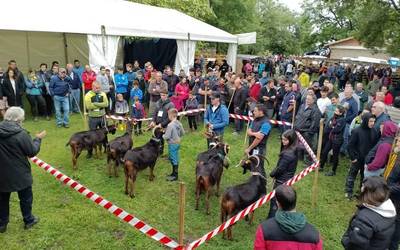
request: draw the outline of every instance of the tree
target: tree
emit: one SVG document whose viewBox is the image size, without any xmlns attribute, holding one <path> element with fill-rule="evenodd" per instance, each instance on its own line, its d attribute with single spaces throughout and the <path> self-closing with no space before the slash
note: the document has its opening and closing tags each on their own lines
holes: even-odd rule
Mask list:
<svg viewBox="0 0 400 250">
<path fill-rule="evenodd" d="M 175 9 L 193 17 L 199 19 L 203 21 L 209 21 L 215 19 L 216 17 L 209 5 L 209 0 L 132 0 L 130 1 L 135 2 L 155 6 Z"/>
<path fill-rule="evenodd" d="M 400 8 L 398 0 L 340 0 L 336 1 L 332 0 L 306 0 L 303 6 L 304 11 L 303 16 L 312 25 L 313 29 L 311 36 L 317 45 L 321 46 L 328 42 L 341 39 L 352 36 L 363 42 L 366 47 L 374 49 L 381 48 L 385 48 L 390 53 L 396 55 L 400 55 Z"/>
<path fill-rule="evenodd" d="M 356 23 L 354 19 L 354 14 L 357 10 L 353 0 L 307 0 L 303 3 L 302 7 L 304 11 L 302 15 L 303 20 L 312 27 L 312 32 L 310 35 L 311 40 L 313 40 L 317 46 L 321 46 L 329 42 L 342 39 L 353 35 L 356 28 Z"/>
<path fill-rule="evenodd" d="M 363 1 L 363 5 L 356 17 L 359 24 L 355 36 L 364 43 L 367 47 L 375 49 L 376 48 L 386 48 L 388 52 L 394 55 L 400 55 L 400 9 L 397 1 L 393 0 L 388 1 L 380 0 L 369 0 L 367 1 Z"/>
<path fill-rule="evenodd" d="M 257 12 L 260 17 L 260 24 L 257 30 L 257 40 L 256 51 L 261 52 L 267 51 L 271 53 L 294 54 L 298 54 L 302 51 L 299 45 L 303 29 L 299 26 L 299 20 L 297 16 L 284 5 L 274 0 L 259 0 Z"/>
</svg>

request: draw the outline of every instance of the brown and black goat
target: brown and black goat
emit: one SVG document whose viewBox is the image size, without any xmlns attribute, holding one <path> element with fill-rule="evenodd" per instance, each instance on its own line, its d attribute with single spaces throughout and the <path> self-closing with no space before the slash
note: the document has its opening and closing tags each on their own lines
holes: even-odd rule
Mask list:
<svg viewBox="0 0 400 250">
<path fill-rule="evenodd" d="M 221 214 L 220 218 L 222 223 L 229 219 L 235 215 L 242 210 L 246 208 L 253 203 L 266 194 L 266 177 L 261 173 L 263 172 L 260 168 L 260 161 L 262 156 L 254 155 L 248 158 L 248 159 L 241 162 L 241 165 L 243 169 L 243 175 L 249 170 L 252 175 L 247 182 L 228 188 L 224 193 L 221 200 Z M 232 240 L 232 226 L 227 228 L 227 236 L 229 240 Z M 250 217 L 249 224 L 252 224 L 253 214 L 252 212 L 249 217 Z M 225 230 L 223 233 L 223 238 L 225 238 Z"/>
<path fill-rule="evenodd" d="M 229 165 L 226 160 L 226 157 L 229 151 L 229 145 L 219 142 L 214 145 L 208 150 L 199 154 L 197 158 L 196 167 L 196 205 L 195 209 L 198 210 L 199 204 L 200 195 L 204 190 L 205 194 L 206 213 L 210 215 L 210 210 L 209 199 L 211 194 L 211 190 L 213 186 L 217 186 L 216 192 L 216 196 L 219 196 L 219 191 L 221 178 L 223 171 L 223 167 L 228 168 Z"/>
<path fill-rule="evenodd" d="M 148 166 L 150 169 L 150 173 L 149 180 L 153 181 L 155 177 L 153 172 L 158 158 L 161 152 L 160 149 L 161 139 L 165 131 L 161 128 L 157 127 L 153 129 L 153 135 L 149 142 L 144 145 L 140 147 L 137 147 L 127 151 L 124 157 L 125 184 L 125 193 L 129 195 L 132 199 L 135 196 L 134 191 L 135 193 L 134 186 L 138 172 L 147 168 Z"/>
<path fill-rule="evenodd" d="M 132 148 L 133 144 L 132 135 L 133 125 L 130 121 L 126 121 L 126 131 L 124 135 L 116 137 L 116 138 L 111 141 L 107 144 L 107 166 L 108 172 L 110 179 L 112 176 L 112 166 L 113 168 L 115 177 L 118 177 L 118 169 L 119 165 L 123 165 L 123 156 L 124 158 L 126 152 Z"/>
<path fill-rule="evenodd" d="M 116 130 L 115 125 L 111 125 L 106 127 L 94 130 L 78 132 L 72 135 L 66 146 L 70 146 L 72 154 L 72 161 L 73 169 L 77 171 L 77 160 L 83 150 L 87 150 L 88 152 L 87 158 L 93 157 L 92 156 L 94 148 L 96 155 L 98 156 L 104 146 L 104 152 L 106 152 L 106 148 L 108 141 L 108 136 L 107 138 L 108 133 L 115 134 Z"/>
</svg>

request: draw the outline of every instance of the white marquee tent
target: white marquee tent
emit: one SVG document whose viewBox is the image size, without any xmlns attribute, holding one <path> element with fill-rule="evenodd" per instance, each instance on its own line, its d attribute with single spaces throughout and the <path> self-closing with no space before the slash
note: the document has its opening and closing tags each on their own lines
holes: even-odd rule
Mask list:
<svg viewBox="0 0 400 250">
<path fill-rule="evenodd" d="M 54 0 L 37 0 L 33 1 L 19 0 L 2 2 L 2 13 L 0 17 L 0 65 L 5 66 L 8 60 L 15 59 L 22 70 L 29 68 L 36 68 L 42 62 L 49 63 L 54 60 L 58 60 L 62 64 L 72 61 L 76 58 L 97 68 L 101 65 L 113 68 L 118 54 L 122 53 L 120 36 L 131 36 L 176 39 L 178 48 L 175 65 L 176 70 L 183 69 L 188 70 L 194 59 L 196 41 L 203 41 L 229 43 L 228 63 L 235 66 L 236 53 L 238 41 L 238 37 L 173 9 L 162 8 L 119 0 L 70 0 L 66 1 Z"/>
</svg>

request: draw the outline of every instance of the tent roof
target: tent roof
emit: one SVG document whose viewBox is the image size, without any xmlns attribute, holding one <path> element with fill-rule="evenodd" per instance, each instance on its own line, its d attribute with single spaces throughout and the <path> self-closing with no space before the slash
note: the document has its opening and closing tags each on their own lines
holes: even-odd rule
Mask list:
<svg viewBox="0 0 400 250">
<path fill-rule="evenodd" d="M 133 36 L 187 40 L 190 33 L 190 40 L 230 43 L 237 43 L 237 37 L 229 33 L 196 19 L 176 10 L 151 6 L 120 0 L 70 0 L 66 2 L 61 0 L 37 0 L 33 1 L 19 0 L 2 2 L 2 9 L 4 10 L 0 16 L 0 30 L 36 31 L 89 34 L 101 34 L 101 27 L 104 26 L 106 35 Z M 10 11 L 15 9 L 15 6 L 19 6 L 17 11 Z"/>
</svg>

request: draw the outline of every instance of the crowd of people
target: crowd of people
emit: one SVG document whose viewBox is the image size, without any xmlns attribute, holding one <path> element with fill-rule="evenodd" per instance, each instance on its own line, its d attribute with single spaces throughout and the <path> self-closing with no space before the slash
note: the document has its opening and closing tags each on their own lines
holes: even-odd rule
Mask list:
<svg viewBox="0 0 400 250">
<path fill-rule="evenodd" d="M 250 140 L 243 154 L 268 156 L 267 147 L 268 139 L 273 127 L 269 120 L 276 120 L 294 124 L 277 126 L 276 130 L 281 134 L 281 150 L 277 164 L 269 176 L 275 179 L 276 197 L 272 200 L 268 220 L 258 228 L 254 249 L 278 249 L 283 240 L 297 249 L 322 249 L 322 241 L 316 229 L 307 223 L 303 215 L 295 211 L 296 197 L 294 190 L 281 185 L 294 176 L 299 160 L 309 167 L 313 160 L 298 141 L 294 131 L 298 131 L 312 148 L 316 151 L 321 118 L 323 118 L 320 170 L 332 178 L 336 175 L 340 158 L 347 159 L 350 166 L 347 177 L 343 182 L 344 196 L 348 199 L 360 199 L 360 205 L 341 241 L 345 249 L 397 249 L 400 238 L 400 186 L 400 159 L 395 158 L 400 150 L 398 135 L 400 119 L 400 83 L 392 81 L 392 72 L 386 68 L 364 67 L 350 67 L 335 63 L 321 65 L 318 71 L 301 64 L 290 58 L 276 57 L 265 60 L 263 66 L 245 63 L 241 73 L 234 73 L 226 61 L 203 65 L 198 59 L 187 75 L 181 70 L 178 75 L 170 65 L 159 71 L 148 61 L 142 69 L 137 61 L 118 68 L 115 73 L 101 65 L 98 73 L 89 66 L 82 67 L 78 59 L 64 68 L 54 61 L 49 71 L 44 62 L 37 71 L 30 70 L 25 76 L 18 68 L 15 61 L 11 60 L 6 71 L 0 70 L 0 110 L 5 120 L 0 126 L 0 137 L 7 138 L 14 135 L 3 127 L 20 125 L 20 120 L 9 114 L 13 112 L 12 105 L 24 108 L 23 95 L 28 99 L 34 122 L 40 115 L 49 120 L 54 111 L 57 127 L 69 128 L 69 114 L 83 112 L 88 114 L 90 130 L 106 126 L 106 113 L 133 118 L 137 135 L 142 134 L 142 124 L 140 120 L 148 115 L 151 119 L 150 127 L 164 127 L 167 132 L 164 138 L 167 142 L 172 172 L 166 179 L 173 181 L 178 180 L 179 153 L 181 138 L 184 133 L 182 124 L 178 121 L 177 112 L 205 108 L 205 113 L 189 114 L 188 119 L 189 130 L 197 130 L 199 121 L 203 120 L 208 131 L 223 140 L 225 128 L 230 124 L 229 114 L 251 115 L 254 119 L 244 132 Z M 4 194 L 0 207 L 0 231 L 5 231 L 8 221 L 8 214 L 4 213 L 10 192 L 25 190 L 30 180 L 21 188 L 0 185 L 0 193 Z M 243 120 L 232 119 L 234 137 L 241 134 L 246 127 Z M 45 135 L 41 134 L 32 143 L 30 153 L 22 152 L 27 156 L 32 156 L 39 150 L 40 140 Z M 263 157 L 260 163 L 263 176 L 267 178 Z M 0 154 L 7 154 L 1 145 L 9 141 L 0 140 Z M 353 187 L 359 174 L 360 184 Z M 7 180 L 0 175 L 0 183 Z M 33 218 L 30 214 L 26 224 Z M 267 232 L 270 227 L 277 230 Z M 164 148 L 162 139 L 161 153 Z M 330 171 L 325 170 L 331 165 Z"/>
</svg>

